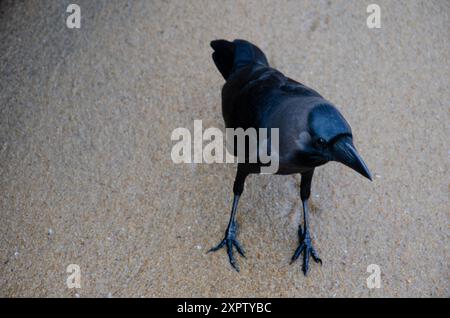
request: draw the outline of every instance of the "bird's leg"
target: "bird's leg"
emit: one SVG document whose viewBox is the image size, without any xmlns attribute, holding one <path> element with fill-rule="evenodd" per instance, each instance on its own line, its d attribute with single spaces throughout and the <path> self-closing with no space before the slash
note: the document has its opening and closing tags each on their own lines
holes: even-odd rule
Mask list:
<svg viewBox="0 0 450 318">
<path fill-rule="evenodd" d="M 239 199 L 244 189 L 245 180 L 248 174 L 243 172 L 239 167 L 236 176 L 233 189 L 234 195 L 231 214 L 230 218 L 229 223 L 226 230 L 224 239 L 215 247 L 211 248 L 208 252 L 213 252 L 218 250 L 225 246 L 226 246 L 230 264 L 231 264 L 236 271 L 239 271 L 236 261 L 233 254 L 233 245 L 241 256 L 245 257 L 245 253 L 242 247 L 239 242 L 236 238 L 237 228 L 236 216 Z"/>
<path fill-rule="evenodd" d="M 303 251 L 303 258 L 302 271 L 306 277 L 309 267 L 309 257 L 312 257 L 316 263 L 322 264 L 322 262 L 314 248 L 313 248 L 309 231 L 308 220 L 308 200 L 310 195 L 311 183 L 314 170 L 310 172 L 302 174 L 301 187 L 301 197 L 303 209 L 303 230 L 301 224 L 299 226 L 299 239 L 300 243 L 293 256 L 292 257 L 291 263 L 295 261 L 300 255 Z"/>
</svg>

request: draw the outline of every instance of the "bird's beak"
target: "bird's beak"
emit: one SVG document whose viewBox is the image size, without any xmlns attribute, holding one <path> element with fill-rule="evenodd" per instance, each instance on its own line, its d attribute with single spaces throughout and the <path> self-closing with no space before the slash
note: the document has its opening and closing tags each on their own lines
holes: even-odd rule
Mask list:
<svg viewBox="0 0 450 318">
<path fill-rule="evenodd" d="M 372 181 L 372 177 L 370 172 L 368 168 L 363 160 L 355 148 L 352 141 L 351 137 L 343 137 L 336 141 L 336 142 L 333 146 L 332 152 L 335 160 L 349 167 L 362 175 Z"/>
</svg>

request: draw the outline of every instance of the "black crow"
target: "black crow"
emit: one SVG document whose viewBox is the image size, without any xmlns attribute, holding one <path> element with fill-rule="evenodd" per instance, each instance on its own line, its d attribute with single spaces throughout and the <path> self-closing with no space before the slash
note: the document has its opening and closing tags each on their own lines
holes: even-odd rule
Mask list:
<svg viewBox="0 0 450 318">
<path fill-rule="evenodd" d="M 250 42 L 238 39 L 231 42 L 224 40 L 211 41 L 211 46 L 214 50 L 212 57 L 217 67 L 226 81 L 222 90 L 222 112 L 227 128 L 279 128 L 278 170 L 276 174 L 285 174 L 301 173 L 300 195 L 303 207 L 303 227 L 299 225 L 298 235 L 300 243 L 292 258 L 292 263 L 303 253 L 302 271 L 306 275 L 308 271 L 310 256 L 316 263 L 323 263 L 312 245 L 308 223 L 308 201 L 314 169 L 330 161 L 337 161 L 353 169 L 365 177 L 372 180 L 369 170 L 353 144 L 351 127 L 334 105 L 325 99 L 316 91 L 285 76 L 280 72 L 269 66 L 267 59 L 262 51 Z M 223 240 L 209 251 L 216 251 L 226 246 L 230 263 L 239 272 L 233 253 L 233 247 L 244 257 L 244 250 L 236 238 L 237 225 L 236 215 L 239 198 L 243 191 L 246 178 L 249 174 L 261 172 L 262 164 L 243 162 L 238 164 L 233 190 L 234 196 L 230 220 Z"/>
</svg>

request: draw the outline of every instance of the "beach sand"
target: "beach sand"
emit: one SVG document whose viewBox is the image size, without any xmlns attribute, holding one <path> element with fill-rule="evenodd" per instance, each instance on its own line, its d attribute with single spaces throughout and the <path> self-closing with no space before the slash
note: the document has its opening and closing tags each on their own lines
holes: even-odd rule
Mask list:
<svg viewBox="0 0 450 318">
<path fill-rule="evenodd" d="M 381 9 L 381 29 L 368 29 L 366 3 L 358 1 L 77 1 L 81 9 L 81 29 L 66 28 L 68 1 L 0 2 L 0 237 L 0 296 L 7 297 L 364 297 L 449 297 L 449 157 L 450 1 L 377 1 Z M 211 39 L 249 39 L 265 51 L 272 66 L 316 90 L 339 107 L 353 128 L 355 143 L 375 177 L 372 183 L 337 162 L 318 168 L 313 181 L 310 222 L 314 244 L 323 261 L 323 267 L 312 262 L 309 276 L 303 277 L 300 262 L 288 265 L 298 243 L 297 228 L 301 214 L 299 191 L 300 176 L 249 176 L 239 207 L 239 239 L 247 252 L 247 259 L 237 256 L 241 270 L 238 274 L 229 265 L 225 250 L 211 254 L 205 253 L 222 239 L 231 207 L 235 164 L 173 164 L 171 132 L 179 126 L 193 131 L 194 119 L 202 119 L 204 127 L 224 128 L 221 112 L 221 87 L 224 81 L 211 59 Z M 81 289 L 69 289 L 66 283 L 70 263 L 81 266 Z M 381 288 L 368 289 L 368 265 L 377 264 L 381 271 Z"/>
</svg>

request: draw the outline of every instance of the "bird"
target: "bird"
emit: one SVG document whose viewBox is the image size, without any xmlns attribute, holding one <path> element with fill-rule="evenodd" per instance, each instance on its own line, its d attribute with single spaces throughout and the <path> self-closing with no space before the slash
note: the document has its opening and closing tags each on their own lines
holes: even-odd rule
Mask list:
<svg viewBox="0 0 450 318">
<path fill-rule="evenodd" d="M 309 210 L 308 201 L 310 197 L 312 181 L 315 169 L 331 161 L 339 162 L 350 168 L 372 181 L 372 176 L 366 164 L 354 146 L 351 127 L 336 107 L 314 90 L 286 76 L 276 69 L 271 67 L 263 51 L 249 41 L 238 39 L 231 41 L 221 39 L 210 42 L 213 51 L 212 59 L 225 80 L 222 90 L 222 113 L 226 128 L 256 128 L 278 128 L 278 168 L 274 174 L 281 175 L 301 174 L 300 197 L 302 202 L 303 218 L 298 227 L 298 236 L 299 244 L 291 259 L 291 265 L 303 254 L 302 271 L 307 277 L 311 258 L 322 265 L 322 261 L 312 243 L 309 225 Z M 261 162 L 251 163 L 244 161 L 238 161 L 236 175 L 233 186 L 233 200 L 230 217 L 223 240 L 216 246 L 210 249 L 207 253 L 217 251 L 225 247 L 227 251 L 229 262 L 234 269 L 239 272 L 239 268 L 234 255 L 234 249 L 244 258 L 246 253 L 237 238 L 238 225 L 236 219 L 239 200 L 243 192 L 246 179 L 250 174 L 260 174 L 263 166 Z"/>
</svg>

